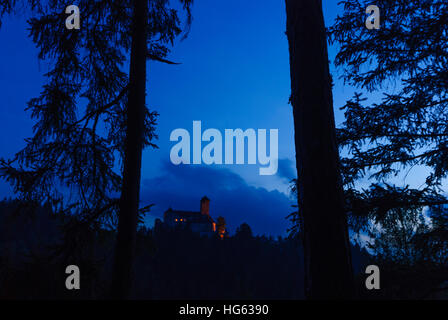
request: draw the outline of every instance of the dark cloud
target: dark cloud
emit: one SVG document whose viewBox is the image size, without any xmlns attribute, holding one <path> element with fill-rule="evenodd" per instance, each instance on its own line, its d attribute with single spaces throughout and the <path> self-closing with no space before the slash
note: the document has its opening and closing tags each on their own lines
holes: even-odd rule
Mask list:
<svg viewBox="0 0 448 320">
<path fill-rule="evenodd" d="M 150 215 L 154 217 L 162 217 L 164 211 L 170 208 L 182 210 L 199 210 L 199 201 L 205 195 L 211 199 L 210 208 L 210 213 L 215 220 L 218 216 L 224 216 L 230 232 L 234 232 L 237 226 L 244 222 L 249 224 L 255 234 L 286 235 L 286 231 L 290 224 L 285 218 L 292 210 L 291 206 L 292 202 L 286 195 L 278 191 L 269 191 L 263 188 L 257 188 L 249 185 L 238 175 L 226 169 L 202 166 L 186 165 L 176 166 L 169 163 L 164 163 L 160 176 L 150 179 L 145 179 L 142 184 L 142 192 L 141 199 L 144 204 L 154 203 L 156 205 Z"/>
<path fill-rule="evenodd" d="M 289 183 L 290 181 L 296 177 L 296 170 L 293 161 L 287 158 L 283 158 L 285 159 L 279 159 L 278 162 L 278 170 L 277 175 L 284 180 Z"/>
</svg>

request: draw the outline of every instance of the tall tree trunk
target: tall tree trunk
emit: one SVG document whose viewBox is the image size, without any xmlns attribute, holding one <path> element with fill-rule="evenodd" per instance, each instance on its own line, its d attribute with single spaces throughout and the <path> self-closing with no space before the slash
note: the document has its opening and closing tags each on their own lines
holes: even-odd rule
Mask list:
<svg viewBox="0 0 448 320">
<path fill-rule="evenodd" d="M 148 9 L 146 0 L 133 0 L 134 11 L 133 17 L 131 54 L 127 113 L 123 181 L 119 212 L 118 232 L 116 243 L 112 285 L 112 298 L 119 299 L 125 299 L 129 297 L 132 281 L 132 270 L 135 247 L 138 216 L 141 169 L 141 162 L 143 143 L 146 87 L 146 30 Z"/>
<path fill-rule="evenodd" d="M 353 294 L 353 278 L 346 216 L 345 212 L 338 151 L 336 139 L 331 80 L 329 68 L 326 37 L 321 0 L 286 0 L 287 22 L 287 34 L 289 43 L 291 83 L 291 102 L 293 110 L 295 132 L 296 164 L 298 172 L 298 199 L 299 211 L 304 221 L 304 244 L 306 279 L 305 293 L 309 299 L 342 298 L 350 298 Z"/>
</svg>

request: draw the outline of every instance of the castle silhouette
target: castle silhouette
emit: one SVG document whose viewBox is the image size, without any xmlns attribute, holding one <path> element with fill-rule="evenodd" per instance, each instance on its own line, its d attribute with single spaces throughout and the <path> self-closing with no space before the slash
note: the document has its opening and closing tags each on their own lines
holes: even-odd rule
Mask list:
<svg viewBox="0 0 448 320">
<path fill-rule="evenodd" d="M 212 236 L 217 232 L 216 223 L 210 215 L 210 199 L 205 196 L 200 200 L 200 211 L 192 211 L 174 210 L 170 207 L 164 214 L 164 223 L 167 227 L 174 228 L 188 228 L 192 231 L 201 235 Z"/>
</svg>

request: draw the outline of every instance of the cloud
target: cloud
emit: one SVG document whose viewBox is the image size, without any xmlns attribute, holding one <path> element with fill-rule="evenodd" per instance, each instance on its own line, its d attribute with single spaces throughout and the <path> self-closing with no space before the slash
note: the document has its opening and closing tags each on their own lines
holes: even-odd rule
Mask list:
<svg viewBox="0 0 448 320">
<path fill-rule="evenodd" d="M 148 221 L 163 217 L 163 212 L 170 208 L 181 210 L 199 211 L 199 201 L 205 195 L 211 199 L 210 206 L 210 214 L 215 219 L 219 216 L 225 217 L 229 231 L 233 233 L 238 226 L 244 222 L 248 223 L 255 234 L 280 235 L 286 235 L 286 231 L 291 225 L 285 218 L 292 210 L 291 206 L 292 202 L 285 194 L 275 190 L 269 191 L 263 188 L 257 188 L 249 185 L 238 175 L 227 169 L 214 167 L 187 165 L 176 166 L 169 163 L 164 163 L 159 177 L 143 180 L 141 195 L 142 205 L 152 203 L 156 205 L 150 214 Z"/>
<path fill-rule="evenodd" d="M 296 178 L 296 173 L 294 164 L 291 160 L 287 158 L 282 158 L 284 159 L 279 159 L 278 164 L 278 170 L 277 175 L 288 183 L 293 179 Z"/>
</svg>

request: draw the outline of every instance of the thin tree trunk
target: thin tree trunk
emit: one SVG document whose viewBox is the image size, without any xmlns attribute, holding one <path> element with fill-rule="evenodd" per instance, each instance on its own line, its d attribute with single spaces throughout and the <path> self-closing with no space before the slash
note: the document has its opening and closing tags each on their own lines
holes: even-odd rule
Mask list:
<svg viewBox="0 0 448 320">
<path fill-rule="evenodd" d="M 343 298 L 351 298 L 353 294 L 353 278 L 349 242 L 340 171 L 339 157 L 336 139 L 331 80 L 329 69 L 326 37 L 321 0 L 286 0 L 287 22 L 287 34 L 289 43 L 291 82 L 291 102 L 293 110 L 295 132 L 296 164 L 298 172 L 298 199 L 299 211 L 303 218 L 304 226 L 305 283 L 305 291 L 308 299 Z"/>
<path fill-rule="evenodd" d="M 124 299 L 129 298 L 132 282 L 132 270 L 135 247 L 138 216 L 141 169 L 141 162 L 143 143 L 146 87 L 146 47 L 147 1 L 143 0 L 134 0 L 134 12 L 132 32 L 132 41 L 130 65 L 129 91 L 128 96 L 126 134 L 122 192 L 120 201 L 118 231 L 116 245 L 111 294 L 113 299 Z"/>
</svg>

